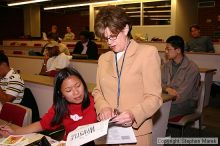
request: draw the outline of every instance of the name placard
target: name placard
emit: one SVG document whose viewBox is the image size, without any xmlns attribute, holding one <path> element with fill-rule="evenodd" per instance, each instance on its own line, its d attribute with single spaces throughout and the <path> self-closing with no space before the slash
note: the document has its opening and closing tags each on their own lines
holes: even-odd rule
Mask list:
<svg viewBox="0 0 220 146">
<path fill-rule="evenodd" d="M 69 146 L 79 146 L 89 142 L 103 136 L 107 134 L 109 119 L 97 123 L 85 125 L 84 126 L 80 126 L 76 129 L 68 134 L 67 141 L 66 145 Z"/>
</svg>

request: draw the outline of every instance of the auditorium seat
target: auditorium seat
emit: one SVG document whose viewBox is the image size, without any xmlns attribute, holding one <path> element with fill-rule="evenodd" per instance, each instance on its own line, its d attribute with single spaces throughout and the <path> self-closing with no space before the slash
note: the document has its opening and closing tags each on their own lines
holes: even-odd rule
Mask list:
<svg viewBox="0 0 220 146">
<path fill-rule="evenodd" d="M 20 46 L 27 46 L 27 43 L 21 43 Z"/>
<path fill-rule="evenodd" d="M 14 42 L 12 42 L 11 41 L 10 46 L 15 46 L 16 43 Z"/>
<path fill-rule="evenodd" d="M 32 111 L 31 109 L 18 104 L 13 103 L 9 102 L 5 102 L 7 103 L 4 103 L 2 109 L 0 113 L 0 119 L 5 120 L 3 121 L 13 122 L 11 123 L 19 126 L 21 127 L 24 126 L 31 124 L 32 115 Z"/>
<path fill-rule="evenodd" d="M 75 48 L 75 44 L 67 44 L 67 47 L 70 48 Z"/>
<path fill-rule="evenodd" d="M 13 54 L 20 55 L 24 54 L 23 53 L 22 51 L 15 50 L 17 51 L 13 51 Z"/>
<path fill-rule="evenodd" d="M 34 46 L 37 47 L 42 47 L 42 44 L 38 43 L 35 43 Z"/>
</svg>

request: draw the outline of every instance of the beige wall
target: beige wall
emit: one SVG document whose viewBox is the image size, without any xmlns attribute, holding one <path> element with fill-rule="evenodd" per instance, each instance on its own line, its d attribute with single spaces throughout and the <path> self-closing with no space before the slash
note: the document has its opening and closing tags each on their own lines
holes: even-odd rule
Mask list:
<svg viewBox="0 0 220 146">
<path fill-rule="evenodd" d="M 135 34 L 145 36 L 146 32 L 148 34 L 148 38 L 150 39 L 153 37 L 157 37 L 162 39 L 165 40 L 170 36 L 176 34 L 180 35 L 185 39 L 187 40 L 189 38 L 188 27 L 192 24 L 197 22 L 197 0 L 172 0 L 171 3 L 171 25 L 159 25 L 139 26 L 133 26 L 132 35 L 135 36 Z M 90 30 L 93 31 L 94 31 L 94 8 L 91 4 L 90 9 Z"/>
<path fill-rule="evenodd" d="M 176 19 L 175 17 L 176 27 L 175 34 L 179 35 L 183 37 L 185 41 L 188 41 L 190 37 L 189 32 L 189 28 L 192 24 L 196 24 L 198 21 L 198 14 L 197 1 L 199 0 L 177 0 L 176 7 Z"/>
<path fill-rule="evenodd" d="M 174 30 L 172 25 L 168 26 L 160 26 L 156 25 L 158 26 L 133 26 L 132 33 L 132 35 L 133 37 L 137 35 L 140 36 L 138 35 L 144 36 L 147 32 L 148 36 L 148 38 L 150 42 L 151 38 L 155 37 L 163 39 L 165 41 L 169 36 L 174 34 Z"/>
<path fill-rule="evenodd" d="M 132 35 L 135 36 L 135 34 L 136 34 L 144 36 L 147 32 L 149 40 L 151 40 L 151 38 L 155 37 L 163 39 L 164 41 L 171 35 L 175 34 L 175 28 L 176 20 L 175 22 L 176 14 L 177 13 L 173 13 L 176 11 L 176 0 L 171 0 L 171 24 L 169 25 L 157 25 L 141 26 L 133 26 Z"/>
<path fill-rule="evenodd" d="M 33 37 L 39 37 L 41 36 L 40 23 L 41 22 L 40 19 L 40 6 L 38 5 L 29 5 L 24 7 L 24 34 L 27 35 L 31 35 Z"/>
<path fill-rule="evenodd" d="M 144 36 L 147 32 L 149 40 L 153 37 L 157 37 L 162 39 L 165 40 L 171 35 L 177 34 L 182 36 L 185 40 L 189 40 L 188 27 L 192 24 L 197 23 L 197 1 L 199 0 L 172 0 L 172 5 L 171 10 L 172 8 L 171 19 L 171 25 L 159 26 L 160 25 L 146 26 L 134 26 L 133 29 L 132 33 L 133 35 L 138 34 Z M 39 37 L 41 36 L 40 27 L 40 6 L 36 5 L 29 5 L 31 6 L 26 6 L 24 9 L 24 34 L 26 35 L 30 35 L 35 37 Z M 89 23 L 90 29 L 92 32 L 94 29 L 94 5 L 90 5 L 90 19 Z M 120 3 L 124 3 L 141 1 L 143 0 L 128 0 L 124 2 L 120 2 Z M 110 3 L 107 4 L 114 4 L 114 2 Z"/>
</svg>

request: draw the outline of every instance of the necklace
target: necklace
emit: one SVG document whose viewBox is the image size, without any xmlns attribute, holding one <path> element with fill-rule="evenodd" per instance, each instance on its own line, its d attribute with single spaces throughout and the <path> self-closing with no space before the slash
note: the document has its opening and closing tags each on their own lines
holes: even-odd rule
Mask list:
<svg viewBox="0 0 220 146">
<path fill-rule="evenodd" d="M 123 56 L 123 58 L 121 68 L 119 72 L 118 66 L 117 55 L 115 52 L 115 56 L 116 68 L 118 80 L 118 84 L 117 97 L 117 104 L 116 111 L 118 109 L 119 105 L 120 90 L 120 84 L 121 76 L 123 68 L 124 63 L 127 50 L 130 44 L 130 39 L 129 42 L 126 47 L 125 52 Z"/>
</svg>

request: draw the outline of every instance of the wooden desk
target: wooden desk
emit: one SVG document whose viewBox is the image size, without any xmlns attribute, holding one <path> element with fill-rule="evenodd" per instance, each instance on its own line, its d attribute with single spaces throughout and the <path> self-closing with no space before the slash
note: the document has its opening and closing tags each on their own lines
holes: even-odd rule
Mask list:
<svg viewBox="0 0 220 146">
<path fill-rule="evenodd" d="M 20 127 L 20 126 L 14 124 L 10 124 L 10 126 L 14 129 Z M 8 122 L 7 121 L 0 119 L 0 125 L 6 125 L 4 124 Z"/>
<path fill-rule="evenodd" d="M 53 86 L 54 82 L 54 77 L 45 76 L 41 75 L 24 74 L 21 74 L 21 76 L 25 82 L 27 82 L 39 84 L 49 86 Z"/>
<path fill-rule="evenodd" d="M 26 145 L 38 140 L 42 138 L 44 135 L 37 133 L 32 133 L 28 134 L 23 135 L 25 136 L 25 140 L 18 144 L 16 145 L 22 146 L 26 146 Z M 59 142 L 47 136 L 47 140 L 51 143 L 49 144 L 56 144 L 54 143 L 58 144 Z M 20 126 L 13 124 L 11 124 L 10 127 L 12 127 L 14 129 L 21 127 Z M 1 119 L 0 120 L 0 125 L 3 125 L 7 122 Z M 0 138 L 0 144 L 4 139 L 6 138 Z M 0 146 L 2 146 L 1 143 Z"/>
<path fill-rule="evenodd" d="M 40 75 L 22 74 L 21 75 L 22 79 L 23 78 L 25 85 L 25 87 L 30 88 L 34 96 L 37 103 L 40 115 L 41 118 L 48 110 L 52 105 L 53 103 L 53 92 L 54 86 L 53 88 L 54 78 L 52 77 L 44 76 Z M 91 83 L 87 83 L 87 85 L 89 92 L 93 92 L 92 91 L 95 86 L 95 84 Z"/>
</svg>

